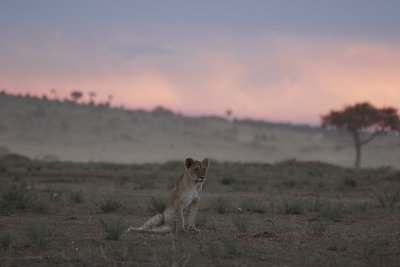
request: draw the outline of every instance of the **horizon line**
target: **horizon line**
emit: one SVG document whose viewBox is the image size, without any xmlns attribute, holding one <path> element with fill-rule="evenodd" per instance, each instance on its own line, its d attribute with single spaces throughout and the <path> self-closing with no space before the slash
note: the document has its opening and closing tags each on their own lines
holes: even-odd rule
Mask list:
<svg viewBox="0 0 400 267">
<path fill-rule="evenodd" d="M 299 122 L 287 120 L 276 120 L 264 118 L 253 116 L 234 116 L 230 117 L 226 115 L 213 113 L 197 113 L 183 112 L 166 106 L 162 104 L 155 104 L 153 108 L 137 107 L 127 106 L 123 104 L 117 104 L 105 101 L 100 101 L 91 103 L 90 99 L 85 101 L 75 101 L 70 97 L 66 96 L 62 97 L 53 98 L 48 95 L 44 93 L 42 95 L 33 93 L 11 92 L 6 90 L 5 88 L 0 89 L 0 94 L 4 94 L 10 96 L 25 98 L 33 98 L 37 100 L 44 100 L 64 103 L 68 102 L 83 106 L 88 106 L 92 105 L 96 107 L 103 106 L 112 109 L 131 111 L 142 111 L 151 113 L 161 108 L 176 115 L 180 115 L 186 117 L 202 118 L 207 117 L 215 117 L 223 119 L 230 121 L 244 121 L 248 120 L 251 121 L 285 125 L 302 126 L 316 127 L 320 127 L 320 123 L 303 122 Z M 75 91 L 79 91 L 83 92 L 87 95 L 91 92 L 87 91 L 83 91 L 77 89 L 71 90 L 71 92 Z"/>
</svg>

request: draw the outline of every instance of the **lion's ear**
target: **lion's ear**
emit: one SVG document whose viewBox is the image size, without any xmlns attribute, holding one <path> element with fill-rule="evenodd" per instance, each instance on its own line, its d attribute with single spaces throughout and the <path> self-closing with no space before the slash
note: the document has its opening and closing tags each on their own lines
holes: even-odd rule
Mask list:
<svg viewBox="0 0 400 267">
<path fill-rule="evenodd" d="M 191 158 L 187 158 L 185 161 L 185 168 L 188 169 L 191 167 L 194 162 L 195 161 Z"/>
<path fill-rule="evenodd" d="M 205 158 L 202 162 L 203 168 L 204 166 L 207 170 L 208 169 L 210 162 L 211 161 L 207 158 Z"/>
</svg>

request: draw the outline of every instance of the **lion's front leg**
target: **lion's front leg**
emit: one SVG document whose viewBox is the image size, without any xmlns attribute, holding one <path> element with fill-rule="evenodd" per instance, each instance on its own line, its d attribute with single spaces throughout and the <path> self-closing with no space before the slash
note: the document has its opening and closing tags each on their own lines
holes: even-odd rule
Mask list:
<svg viewBox="0 0 400 267">
<path fill-rule="evenodd" d="M 188 228 L 193 231 L 197 232 L 201 232 L 200 231 L 195 225 L 195 218 L 197 214 L 198 205 L 198 201 L 194 201 L 190 206 L 189 208 L 188 223 Z"/>
<path fill-rule="evenodd" d="M 176 228 L 175 232 L 178 233 L 183 232 L 185 231 L 184 222 L 183 205 L 182 201 L 178 200 L 176 200 L 175 203 L 176 222 Z"/>
</svg>

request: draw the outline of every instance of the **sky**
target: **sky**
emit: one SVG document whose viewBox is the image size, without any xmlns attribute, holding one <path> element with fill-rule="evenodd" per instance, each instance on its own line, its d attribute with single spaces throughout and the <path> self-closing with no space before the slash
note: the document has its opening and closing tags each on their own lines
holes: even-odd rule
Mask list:
<svg viewBox="0 0 400 267">
<path fill-rule="evenodd" d="M 88 101 L 88 92 L 96 92 L 96 102 L 105 101 L 112 93 L 114 106 L 151 109 L 159 105 L 187 115 L 224 115 L 229 108 L 235 117 L 260 119 L 283 122 L 319 124 L 321 114 L 362 101 L 368 101 L 377 106 L 392 106 L 400 110 L 400 1 L 394 0 L 373 1 L 369 0 L 213 0 L 194 1 L 186 0 L 147 0 L 139 1 L 71 0 L 67 1 L 41 0 L 0 0 L 0 88 L 8 92 L 52 96 L 50 89 L 55 88 L 59 98 L 67 98 L 72 90 L 80 90 L 85 94 L 81 101 Z"/>
</svg>

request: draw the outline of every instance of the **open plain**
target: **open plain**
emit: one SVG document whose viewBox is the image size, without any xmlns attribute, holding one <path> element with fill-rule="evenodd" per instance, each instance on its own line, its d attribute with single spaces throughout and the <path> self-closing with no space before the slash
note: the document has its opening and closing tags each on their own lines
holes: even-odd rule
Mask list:
<svg viewBox="0 0 400 267">
<path fill-rule="evenodd" d="M 0 252 L 2 266 L 227 266 L 398 266 L 400 262 L 400 186 L 400 172 L 389 167 L 356 170 L 318 162 L 303 162 L 292 160 L 269 164 L 211 162 L 208 178 L 201 200 L 197 220 L 201 233 L 177 236 L 170 234 L 123 234 L 128 226 L 139 226 L 151 216 L 165 207 L 165 202 L 177 176 L 183 172 L 183 162 L 172 161 L 162 164 L 127 164 L 52 162 L 32 161 L 20 156 L 10 155 L 0 161 L 1 196 L 0 203 Z"/>
</svg>

